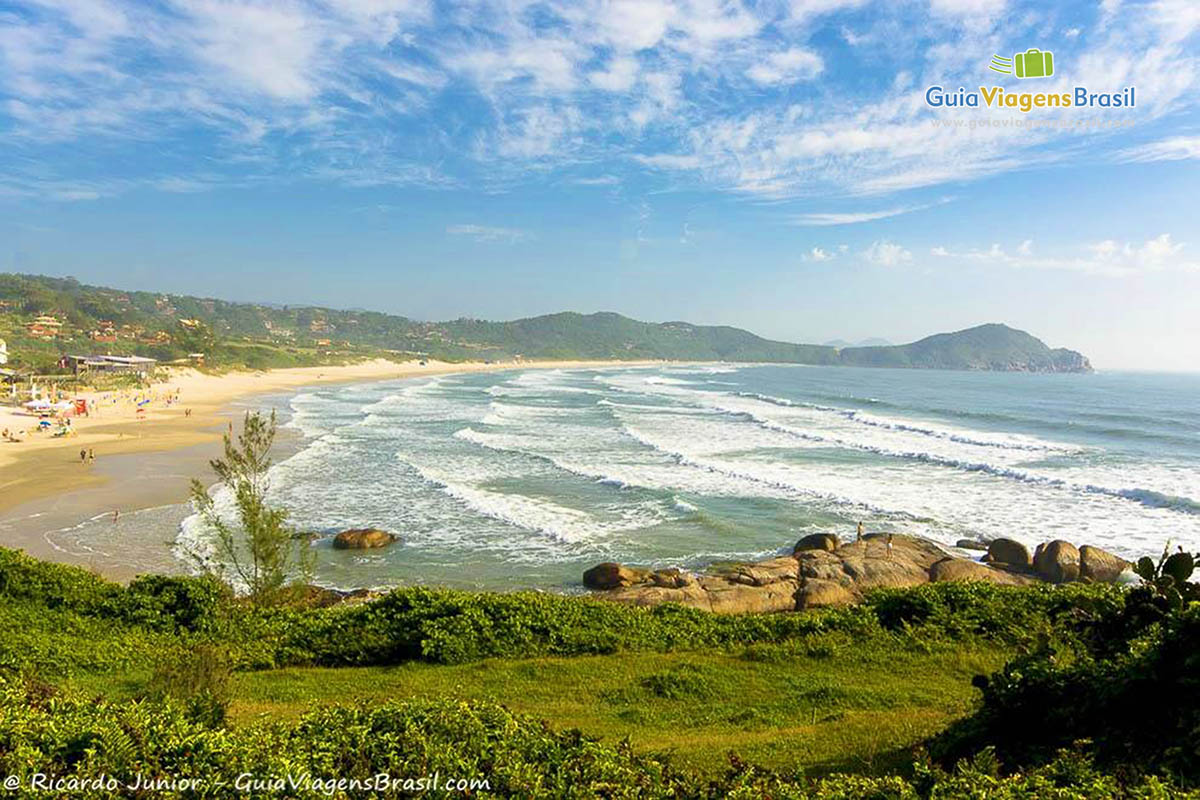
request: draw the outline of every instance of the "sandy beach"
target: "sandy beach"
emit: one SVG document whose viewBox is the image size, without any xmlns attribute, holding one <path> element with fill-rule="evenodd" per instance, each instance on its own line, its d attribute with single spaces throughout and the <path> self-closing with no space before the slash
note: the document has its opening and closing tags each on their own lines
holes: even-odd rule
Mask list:
<svg viewBox="0 0 1200 800">
<path fill-rule="evenodd" d="M 0 441 L 0 545 L 21 549 L 40 558 L 91 564 L 111 577 L 127 580 L 136 570 L 119 575 L 84 554 L 56 547 L 44 534 L 49 529 L 66 527 L 102 514 L 128 512 L 180 503 L 186 499 L 191 478 L 206 476 L 208 460 L 218 454 L 222 435 L 240 413 L 230 405 L 250 398 L 314 385 L 374 381 L 454 373 L 525 369 L 611 366 L 644 362 L 535 361 L 486 363 L 396 362 L 381 359 L 343 366 L 329 366 L 208 374 L 192 369 L 175 369 L 148 388 L 118 392 L 81 392 L 69 397 L 88 399 L 89 415 L 71 417 L 71 435 L 54 437 L 53 429 L 34 433 L 39 418 L 23 410 L 0 405 L 0 430 L 7 430 L 22 441 Z M 281 432 L 281 456 L 288 452 L 286 431 Z M 146 563 L 148 569 L 166 566 L 156 562 Z M 80 455 L 94 452 L 94 460 Z"/>
</svg>

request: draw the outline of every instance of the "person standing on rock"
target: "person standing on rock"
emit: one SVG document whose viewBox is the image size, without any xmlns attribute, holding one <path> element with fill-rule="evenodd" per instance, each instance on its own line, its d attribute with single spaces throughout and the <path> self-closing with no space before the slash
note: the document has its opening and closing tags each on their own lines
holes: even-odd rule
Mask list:
<svg viewBox="0 0 1200 800">
<path fill-rule="evenodd" d="M 863 541 L 864 531 L 864 526 L 862 521 L 857 522 L 857 536 L 856 541 L 860 543 Z"/>
</svg>

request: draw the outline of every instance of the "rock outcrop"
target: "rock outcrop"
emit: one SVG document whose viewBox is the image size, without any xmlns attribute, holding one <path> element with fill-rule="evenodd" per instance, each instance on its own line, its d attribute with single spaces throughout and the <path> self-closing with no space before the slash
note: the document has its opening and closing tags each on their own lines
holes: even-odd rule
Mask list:
<svg viewBox="0 0 1200 800">
<path fill-rule="evenodd" d="M 1131 563 L 1097 547 L 1086 545 L 1079 547 L 1080 577 L 1084 581 L 1103 582 L 1116 582 L 1123 571 L 1132 567 Z"/>
<path fill-rule="evenodd" d="M 1042 580 L 1058 583 L 1076 580 L 1115 581 L 1129 563 L 1100 549 L 1086 546 L 1080 550 L 1060 539 L 1038 547 L 1032 559 L 1025 545 L 1005 538 L 992 541 L 984 562 L 959 557 L 934 541 L 906 535 L 867 534 L 862 540 L 836 545 L 837 538 L 806 537 L 797 543 L 794 553 L 757 562 L 719 566 L 706 574 L 694 575 L 675 568 L 653 571 L 606 562 L 584 572 L 585 587 L 603 590 L 603 598 L 640 607 L 672 603 L 722 613 L 766 613 L 851 604 L 860 601 L 867 592 L 877 588 L 914 586 L 931 582 L 984 581 L 1002 585 L 1026 585 Z"/>
<path fill-rule="evenodd" d="M 1015 540 L 1006 538 L 998 538 L 988 543 L 986 560 L 992 563 L 1004 564 L 1019 567 L 1030 567 L 1032 563 L 1031 554 L 1025 545 Z"/>
<path fill-rule="evenodd" d="M 604 562 L 589 569 L 583 575 L 583 583 L 587 588 L 604 590 L 615 589 L 645 582 L 651 574 L 649 571 L 629 567 L 613 562 Z"/>
<path fill-rule="evenodd" d="M 797 542 L 793 549 L 793 553 L 797 553 L 808 550 L 816 550 L 835 551 L 840 545 L 840 541 L 836 535 L 828 533 L 816 533 L 804 537 Z"/>
<path fill-rule="evenodd" d="M 1072 543 L 1059 539 L 1037 546 L 1033 558 L 1034 568 L 1039 576 L 1048 581 L 1055 583 L 1063 583 L 1078 580 L 1080 576 L 1080 552 Z"/>
<path fill-rule="evenodd" d="M 998 569 L 983 563 L 957 558 L 947 558 L 933 564 L 930 570 L 930 580 L 934 582 L 979 580 L 1004 585 L 1025 585 L 1036 582 L 1033 578 Z"/>
<path fill-rule="evenodd" d="M 339 533 L 334 537 L 333 544 L 334 549 L 370 549 L 384 547 L 398 541 L 399 537 L 394 534 L 374 528 L 364 528 L 360 529 L 351 529 Z"/>
</svg>

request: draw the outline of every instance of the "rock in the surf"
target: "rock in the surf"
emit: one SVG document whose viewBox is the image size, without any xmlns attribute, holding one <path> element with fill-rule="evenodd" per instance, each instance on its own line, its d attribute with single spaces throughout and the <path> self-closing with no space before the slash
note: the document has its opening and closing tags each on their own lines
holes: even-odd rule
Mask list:
<svg viewBox="0 0 1200 800">
<path fill-rule="evenodd" d="M 1079 548 L 1080 576 L 1082 580 L 1097 582 L 1116 582 L 1121 573 L 1131 566 L 1131 563 L 1100 548 L 1088 545 L 1084 545 Z"/>
<path fill-rule="evenodd" d="M 988 545 L 985 543 L 977 540 L 967 539 L 959 539 L 955 546 L 961 549 L 984 551 L 988 551 Z"/>
<path fill-rule="evenodd" d="M 1007 538 L 998 538 L 991 541 L 988 546 L 987 561 L 995 563 L 1019 567 L 1030 567 L 1032 563 L 1031 555 L 1028 549 L 1023 543 Z"/>
<path fill-rule="evenodd" d="M 1054 583 L 1064 583 L 1078 580 L 1080 576 L 1080 552 L 1073 544 L 1061 539 L 1038 545 L 1033 556 L 1034 567 L 1039 576 Z"/>
<path fill-rule="evenodd" d="M 352 529 L 341 532 L 334 537 L 333 544 L 334 549 L 370 549 L 384 547 L 398 541 L 399 537 L 394 534 L 374 528 L 364 528 L 360 529 Z"/>
<path fill-rule="evenodd" d="M 586 587 L 592 589 L 607 590 L 630 586 L 647 582 L 651 573 L 647 570 L 629 567 L 613 562 L 604 562 L 585 571 L 583 575 L 583 582 Z"/>
<path fill-rule="evenodd" d="M 829 533 L 814 533 L 801 538 L 795 545 L 793 549 L 793 553 L 797 553 L 809 550 L 822 550 L 831 552 L 837 549 L 841 543 L 835 534 Z"/>
</svg>

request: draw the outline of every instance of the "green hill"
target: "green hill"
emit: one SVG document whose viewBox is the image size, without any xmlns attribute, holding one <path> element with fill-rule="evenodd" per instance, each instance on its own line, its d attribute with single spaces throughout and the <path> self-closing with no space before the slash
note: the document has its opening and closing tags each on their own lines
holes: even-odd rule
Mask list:
<svg viewBox="0 0 1200 800">
<path fill-rule="evenodd" d="M 699 326 L 685 322 L 645 323 L 613 313 L 582 314 L 566 312 L 504 322 L 465 319 L 443 322 L 423 322 L 379 312 L 268 305 L 89 286 L 70 278 L 0 274 L 0 338 L 8 339 L 14 365 L 35 366 L 53 363 L 63 354 L 87 351 L 147 355 L 166 360 L 202 351 L 210 364 L 262 367 L 322 362 L 388 352 L 452 360 L 503 360 L 518 357 L 545 359 L 640 359 L 713 360 L 862 366 L 1033 371 L 1091 371 L 1086 358 L 1070 350 L 1052 350 L 1031 335 L 997 324 L 935 336 L 904 346 L 844 348 L 773 341 L 729 326 Z M 53 317 L 54 325 L 38 328 L 38 317 Z"/>
</svg>

